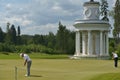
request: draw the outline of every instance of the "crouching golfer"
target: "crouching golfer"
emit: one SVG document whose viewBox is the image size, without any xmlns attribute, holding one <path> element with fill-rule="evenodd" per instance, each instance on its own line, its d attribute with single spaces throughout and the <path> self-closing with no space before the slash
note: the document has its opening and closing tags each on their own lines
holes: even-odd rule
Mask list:
<svg viewBox="0 0 120 80">
<path fill-rule="evenodd" d="M 20 56 L 21 57 L 25 60 L 24 63 L 24 67 L 27 63 L 27 72 L 25 76 L 30 76 L 30 69 L 32 62 L 30 58 L 27 54 L 23 53 L 21 53 Z"/>
</svg>

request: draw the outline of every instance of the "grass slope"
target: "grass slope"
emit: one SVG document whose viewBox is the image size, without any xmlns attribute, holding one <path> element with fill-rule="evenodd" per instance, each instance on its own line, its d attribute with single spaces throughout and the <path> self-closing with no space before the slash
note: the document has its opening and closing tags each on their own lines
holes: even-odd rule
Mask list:
<svg viewBox="0 0 120 80">
<path fill-rule="evenodd" d="M 120 75 L 120 67 L 116 68 L 114 68 L 112 60 L 79 60 L 61 59 L 32 59 L 33 64 L 32 62 L 31 75 L 33 76 L 29 77 L 25 77 L 24 75 L 26 71 L 24 66 L 23 65 L 23 60 L 21 59 L 0 59 L 0 80 L 15 80 L 15 67 L 16 65 L 18 69 L 17 74 L 17 80 L 120 80 L 119 73 Z"/>
</svg>

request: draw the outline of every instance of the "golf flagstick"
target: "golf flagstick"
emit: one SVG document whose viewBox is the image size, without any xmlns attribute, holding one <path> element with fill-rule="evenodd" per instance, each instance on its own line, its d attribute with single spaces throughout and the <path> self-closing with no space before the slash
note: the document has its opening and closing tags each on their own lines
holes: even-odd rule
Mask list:
<svg viewBox="0 0 120 80">
<path fill-rule="evenodd" d="M 15 65 L 15 80 L 17 80 L 17 67 Z"/>
</svg>

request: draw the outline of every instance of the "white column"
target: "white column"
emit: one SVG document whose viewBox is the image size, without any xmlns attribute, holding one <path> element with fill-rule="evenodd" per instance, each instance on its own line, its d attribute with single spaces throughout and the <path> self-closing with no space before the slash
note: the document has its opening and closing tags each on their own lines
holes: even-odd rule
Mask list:
<svg viewBox="0 0 120 80">
<path fill-rule="evenodd" d="M 93 42 L 92 40 L 93 47 L 92 51 L 93 51 L 92 55 L 96 55 L 96 43 L 97 45 L 96 40 L 96 34 L 94 34 L 93 37 Z"/>
<path fill-rule="evenodd" d="M 109 48 L 109 43 L 108 45 L 109 41 L 108 36 L 108 31 L 106 34 L 106 55 L 109 55 L 109 50 L 108 52 Z"/>
<path fill-rule="evenodd" d="M 82 55 L 85 55 L 86 48 L 85 45 L 85 40 L 86 42 L 85 38 L 85 34 L 86 33 L 82 32 Z"/>
<path fill-rule="evenodd" d="M 100 31 L 100 55 L 104 54 L 103 53 L 103 33 L 104 32 Z"/>
<path fill-rule="evenodd" d="M 88 41 L 87 52 L 88 50 L 87 54 L 90 55 L 91 53 L 90 54 L 90 49 L 92 45 L 91 44 L 91 31 L 88 31 Z"/>
<path fill-rule="evenodd" d="M 106 52 L 106 35 L 104 31 L 103 36 L 103 56 Z"/>
<path fill-rule="evenodd" d="M 76 31 L 76 44 L 75 42 L 76 46 L 76 52 L 75 56 L 79 56 L 80 54 L 80 32 L 78 31 Z"/>
</svg>

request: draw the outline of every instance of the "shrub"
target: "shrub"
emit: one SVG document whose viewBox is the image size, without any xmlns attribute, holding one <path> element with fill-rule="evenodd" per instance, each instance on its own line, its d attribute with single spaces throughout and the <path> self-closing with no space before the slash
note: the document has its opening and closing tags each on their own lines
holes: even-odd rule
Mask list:
<svg viewBox="0 0 120 80">
<path fill-rule="evenodd" d="M 119 44 L 116 50 L 118 55 L 119 57 L 120 55 L 120 44 Z"/>
<path fill-rule="evenodd" d="M 114 52 L 115 51 L 113 47 L 111 45 L 109 48 L 109 52 L 110 56 L 112 56 L 112 52 Z"/>
</svg>

